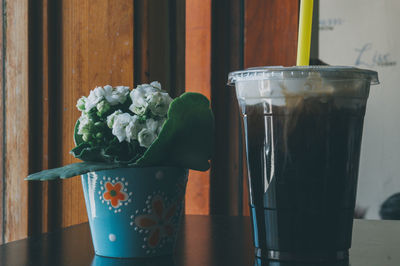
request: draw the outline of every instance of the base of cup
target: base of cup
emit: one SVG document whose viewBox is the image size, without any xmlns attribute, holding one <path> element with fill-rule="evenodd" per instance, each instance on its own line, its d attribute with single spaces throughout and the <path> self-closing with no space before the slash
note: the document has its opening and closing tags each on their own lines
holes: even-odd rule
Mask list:
<svg viewBox="0 0 400 266">
<path fill-rule="evenodd" d="M 344 251 L 320 252 L 291 252 L 271 250 L 262 250 L 259 248 L 255 248 L 255 255 L 258 257 L 267 259 L 272 260 L 284 261 L 303 262 L 317 262 L 336 261 L 345 260 L 349 258 L 349 254 L 348 250 Z"/>
</svg>

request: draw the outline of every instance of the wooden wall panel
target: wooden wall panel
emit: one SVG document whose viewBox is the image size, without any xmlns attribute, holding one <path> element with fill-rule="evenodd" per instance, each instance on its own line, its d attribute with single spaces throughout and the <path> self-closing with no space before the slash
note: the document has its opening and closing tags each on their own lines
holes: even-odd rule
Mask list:
<svg viewBox="0 0 400 266">
<path fill-rule="evenodd" d="M 135 79 L 139 83 L 143 83 L 157 80 L 161 83 L 164 89 L 168 91 L 172 98 L 180 95 L 184 91 L 185 81 L 184 68 L 185 52 L 185 0 L 167 0 L 163 1 L 153 0 L 145 0 L 141 1 L 136 1 L 136 7 L 141 9 L 136 12 L 140 19 L 136 20 L 139 25 L 134 25 L 138 31 L 137 38 L 138 38 L 135 52 L 139 57 L 134 66 L 138 66 L 137 72 L 141 75 Z"/>
<path fill-rule="evenodd" d="M 29 97 L 29 151 L 29 173 L 40 171 L 43 157 L 42 154 L 42 145 L 44 142 L 41 135 L 42 129 L 42 97 L 43 93 L 41 85 L 43 76 L 42 69 L 42 31 L 39 29 L 42 21 L 42 8 L 41 1 L 37 1 L 35 6 L 30 1 L 28 9 L 28 40 L 22 40 L 28 42 L 28 75 Z M 33 217 L 33 219 L 29 219 L 28 226 L 28 234 L 31 235 L 38 233 L 41 231 L 42 216 L 41 211 L 42 198 L 41 191 L 42 184 L 39 182 L 32 182 L 28 184 L 28 217 Z"/>
<path fill-rule="evenodd" d="M 185 58 L 186 91 L 197 92 L 201 93 L 211 99 L 211 0 L 186 0 L 186 54 Z M 186 214 L 209 214 L 210 194 L 210 172 L 190 171 L 186 197 Z"/>
<path fill-rule="evenodd" d="M 133 24 L 134 19 L 133 14 L 133 1 L 127 0 L 110 1 L 106 0 L 63 0 L 62 5 L 62 46 L 61 50 L 62 64 L 61 76 L 62 92 L 61 98 L 62 146 L 60 151 L 63 165 L 71 163 L 76 160 L 68 153 L 73 147 L 73 128 L 79 114 L 75 107 L 77 99 L 82 95 L 86 95 L 96 86 L 109 84 L 114 86 L 121 85 L 133 86 L 133 43 L 134 39 Z M 87 218 L 80 178 L 73 178 L 62 182 L 62 227 L 87 221 Z"/>
<path fill-rule="evenodd" d="M 60 1 L 42 0 L 38 1 L 30 2 L 29 27 L 29 44 L 30 50 L 29 61 L 29 69 L 30 89 L 34 92 L 30 100 L 30 119 L 31 123 L 30 128 L 31 145 L 32 153 L 30 159 L 30 172 L 36 172 L 41 170 L 60 166 L 60 159 L 59 147 L 61 146 L 59 112 L 60 103 L 59 62 L 59 31 L 61 18 Z M 61 199 L 60 195 L 61 181 L 55 180 L 47 182 L 31 182 L 29 185 L 29 219 L 28 234 L 33 235 L 55 230 L 61 226 Z"/>
<path fill-rule="evenodd" d="M 157 80 L 162 84 L 163 88 L 169 91 L 171 90 L 172 80 L 171 73 L 172 69 L 170 64 L 171 56 L 170 52 L 171 46 L 171 31 L 174 30 L 170 24 L 170 19 L 168 10 L 172 0 L 165 0 L 161 1 L 153 0 L 149 0 L 147 8 L 148 30 L 147 34 L 148 42 L 148 56 L 149 82 Z"/>
<path fill-rule="evenodd" d="M 187 19 L 186 13 L 187 7 L 186 9 L 187 0 L 175 0 L 173 7 L 175 9 L 171 12 L 174 17 L 172 21 L 175 26 L 175 31 L 173 35 L 171 54 L 173 53 L 171 66 L 175 69 L 174 70 L 172 77 L 174 81 L 172 85 L 175 86 L 174 95 L 179 95 L 185 92 L 186 84 L 186 45 L 186 17 Z"/>
<path fill-rule="evenodd" d="M 41 68 L 43 80 L 41 85 L 42 93 L 42 115 L 42 124 L 40 129 L 42 133 L 42 156 L 41 169 L 48 169 L 56 166 L 52 160 L 53 154 L 56 147 L 52 145 L 52 139 L 56 133 L 53 129 L 57 126 L 51 116 L 52 110 L 52 106 L 49 104 L 56 104 L 55 100 L 51 91 L 56 89 L 52 83 L 51 76 L 54 67 L 57 67 L 49 62 L 53 59 L 51 52 L 54 47 L 51 46 L 56 44 L 50 42 L 51 39 L 56 37 L 52 35 L 53 32 L 49 31 L 49 24 L 55 23 L 57 21 L 49 21 L 49 13 L 58 11 L 52 9 L 51 0 L 43 0 L 42 12 L 42 24 L 40 29 L 42 33 L 42 40 L 41 40 L 43 52 L 41 54 L 42 68 Z M 49 182 L 42 182 L 41 186 L 41 191 L 42 203 L 40 207 L 42 211 L 41 224 L 41 232 L 45 232 L 49 231 L 49 214 L 53 214 L 47 210 L 49 205 L 48 198 L 49 190 L 55 189 L 55 187 L 51 185 L 56 182 L 51 181 L 49 187 Z"/>
<path fill-rule="evenodd" d="M 4 237 L 5 242 L 27 237 L 28 185 L 24 180 L 28 173 L 29 161 L 29 137 L 28 124 L 29 112 L 28 99 L 29 95 L 28 82 L 28 0 L 13 0 L 6 2 L 6 38 L 5 73 L 3 83 L 5 82 L 5 105 L 6 109 L 5 118 L 5 147 L 7 154 L 5 162 L 5 200 L 4 204 L 5 208 L 4 217 L 5 226 Z"/>
<path fill-rule="evenodd" d="M 216 128 L 215 137 L 215 150 L 212 164 L 210 184 L 210 214 L 233 215 L 240 215 L 242 212 L 242 171 L 240 141 L 239 113 L 234 88 L 227 86 L 227 81 L 228 73 L 242 68 L 243 48 L 242 24 L 243 0 L 221 0 L 217 1 L 213 1 L 212 12 L 212 67 L 211 74 L 212 92 L 211 96 Z"/>
<path fill-rule="evenodd" d="M 4 209 L 3 202 L 3 195 L 1 195 L 3 193 L 4 167 L 4 155 L 5 157 L 4 148 L 3 136 L 4 132 L 4 126 L 3 122 L 0 122 L 0 158 L 2 159 L 0 164 L 0 244 L 4 243 L 3 242 L 3 207 Z M 3 11 L 3 5 L 0 5 L 0 14 L 1 18 L 0 19 L 0 80 L 1 78 L 0 87 L 0 117 L 3 118 L 4 116 L 4 97 L 3 93 L 5 82 L 3 68 L 4 64 L 4 60 L 3 51 L 4 47 L 3 38 L 4 40 L 3 31 L 3 25 L 4 27 L 3 18 L 4 20 Z"/>
<path fill-rule="evenodd" d="M 292 66 L 296 64 L 297 42 L 298 19 L 299 5 L 299 1 L 287 0 L 273 0 L 269 1 L 260 0 L 256 1 L 245 1 L 244 45 L 244 67 L 267 66 L 281 65 L 284 66 Z"/>
<path fill-rule="evenodd" d="M 148 12 L 149 0 L 143 0 L 139 1 L 135 1 L 135 5 L 134 7 L 135 13 L 134 20 L 135 18 L 134 24 L 135 28 L 134 33 L 135 34 L 134 39 L 134 71 L 135 85 L 150 82 L 149 71 L 149 41 L 148 37 L 149 31 L 149 21 Z"/>
</svg>

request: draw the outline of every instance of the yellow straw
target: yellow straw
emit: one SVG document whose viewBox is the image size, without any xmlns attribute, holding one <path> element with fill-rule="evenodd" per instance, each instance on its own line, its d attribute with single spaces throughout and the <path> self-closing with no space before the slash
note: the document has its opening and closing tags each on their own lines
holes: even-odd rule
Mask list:
<svg viewBox="0 0 400 266">
<path fill-rule="evenodd" d="M 312 25 L 313 5 L 313 0 L 301 0 L 300 11 L 299 27 L 298 38 L 297 61 L 297 66 L 305 66 L 309 65 L 310 54 L 311 38 Z"/>
</svg>

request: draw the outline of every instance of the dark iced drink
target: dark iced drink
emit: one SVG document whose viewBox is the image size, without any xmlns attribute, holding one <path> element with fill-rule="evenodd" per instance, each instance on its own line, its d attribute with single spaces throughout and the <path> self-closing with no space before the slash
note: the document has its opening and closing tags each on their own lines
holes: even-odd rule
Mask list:
<svg viewBox="0 0 400 266">
<path fill-rule="evenodd" d="M 322 261 L 347 259 L 351 242 L 353 218 L 356 195 L 360 150 L 365 110 L 370 84 L 378 82 L 376 72 L 344 67 L 303 67 L 279 68 L 257 68 L 230 74 L 230 82 L 235 83 L 239 105 L 241 109 L 246 146 L 249 190 L 254 242 L 257 256 L 272 259 L 294 261 Z"/>
</svg>

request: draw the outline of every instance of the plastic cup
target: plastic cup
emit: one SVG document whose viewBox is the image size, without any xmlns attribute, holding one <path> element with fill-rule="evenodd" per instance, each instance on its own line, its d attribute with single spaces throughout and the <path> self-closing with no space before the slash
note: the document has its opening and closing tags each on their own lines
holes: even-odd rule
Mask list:
<svg viewBox="0 0 400 266">
<path fill-rule="evenodd" d="M 377 72 L 349 67 L 271 67 L 253 68 L 230 73 L 228 84 L 235 85 L 238 102 L 242 115 L 246 149 L 250 203 L 255 251 L 257 257 L 287 261 L 331 261 L 347 259 L 351 241 L 356 194 L 361 143 L 364 116 L 370 85 L 379 83 Z"/>
</svg>

